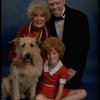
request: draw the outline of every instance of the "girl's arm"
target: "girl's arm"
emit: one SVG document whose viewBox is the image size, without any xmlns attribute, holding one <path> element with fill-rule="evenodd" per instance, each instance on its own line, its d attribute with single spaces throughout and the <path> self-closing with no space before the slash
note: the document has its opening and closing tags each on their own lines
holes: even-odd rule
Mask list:
<svg viewBox="0 0 100 100">
<path fill-rule="evenodd" d="M 55 100 L 60 100 L 61 98 L 64 87 L 64 84 L 60 84 L 58 90 Z"/>
</svg>

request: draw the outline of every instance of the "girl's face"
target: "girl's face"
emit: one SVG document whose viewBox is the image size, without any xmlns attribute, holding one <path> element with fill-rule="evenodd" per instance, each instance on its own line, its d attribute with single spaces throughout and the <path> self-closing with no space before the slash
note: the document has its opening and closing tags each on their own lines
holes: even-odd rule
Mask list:
<svg viewBox="0 0 100 100">
<path fill-rule="evenodd" d="M 56 50 L 52 47 L 51 51 L 47 54 L 47 58 L 49 63 L 52 65 L 56 65 L 58 63 L 59 59 L 59 53 L 56 51 L 58 50 Z"/>
<path fill-rule="evenodd" d="M 36 28 L 40 28 L 44 26 L 45 24 L 46 18 L 44 14 L 40 13 L 37 13 L 33 15 L 33 24 Z"/>
</svg>

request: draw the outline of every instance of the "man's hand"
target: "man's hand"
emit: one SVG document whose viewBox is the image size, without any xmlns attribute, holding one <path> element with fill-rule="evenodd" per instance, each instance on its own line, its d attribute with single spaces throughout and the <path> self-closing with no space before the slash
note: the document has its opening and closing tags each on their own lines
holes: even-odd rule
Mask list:
<svg viewBox="0 0 100 100">
<path fill-rule="evenodd" d="M 77 71 L 76 71 L 71 68 L 69 68 L 68 71 L 68 76 L 67 81 L 68 81 L 75 75 Z"/>
</svg>

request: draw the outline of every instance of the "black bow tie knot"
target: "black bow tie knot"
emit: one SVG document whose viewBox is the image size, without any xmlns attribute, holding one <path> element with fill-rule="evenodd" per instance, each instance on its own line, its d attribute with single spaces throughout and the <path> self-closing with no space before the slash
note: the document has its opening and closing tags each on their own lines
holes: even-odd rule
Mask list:
<svg viewBox="0 0 100 100">
<path fill-rule="evenodd" d="M 54 17 L 55 20 L 63 20 L 65 18 L 61 17 Z"/>
<path fill-rule="evenodd" d="M 54 18 L 54 20 L 64 20 L 65 12 L 65 10 L 62 15 L 62 16 L 59 17 L 53 16 Z"/>
</svg>

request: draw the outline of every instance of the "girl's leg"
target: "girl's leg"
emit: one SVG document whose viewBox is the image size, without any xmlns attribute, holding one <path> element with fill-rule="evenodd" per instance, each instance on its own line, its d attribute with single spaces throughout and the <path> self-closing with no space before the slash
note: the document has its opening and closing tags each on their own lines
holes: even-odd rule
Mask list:
<svg viewBox="0 0 100 100">
<path fill-rule="evenodd" d="M 46 96 L 43 94 L 39 94 L 36 96 L 36 100 L 46 100 Z"/>
<path fill-rule="evenodd" d="M 67 96 L 61 99 L 62 100 L 80 100 L 84 99 L 87 95 L 87 94 L 86 90 L 82 89 L 78 89 L 76 90 L 71 90 Z"/>
<path fill-rule="evenodd" d="M 47 98 L 44 94 L 39 94 L 36 96 L 36 100 L 54 100 L 52 99 Z"/>
</svg>

